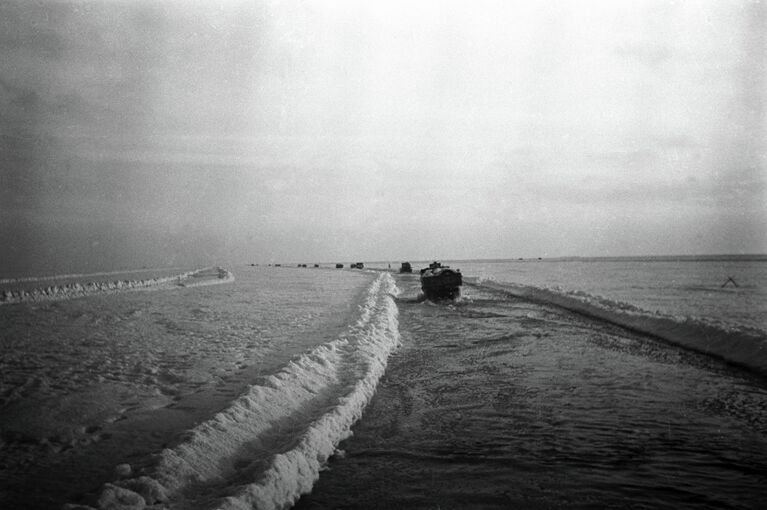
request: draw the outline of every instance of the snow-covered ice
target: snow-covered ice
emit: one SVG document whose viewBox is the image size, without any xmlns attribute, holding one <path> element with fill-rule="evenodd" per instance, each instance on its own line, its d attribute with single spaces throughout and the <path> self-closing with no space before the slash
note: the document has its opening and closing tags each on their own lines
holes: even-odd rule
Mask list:
<svg viewBox="0 0 767 510">
<path fill-rule="evenodd" d="M 323 269 L 245 268 L 234 278 L 228 270 L 215 270 L 153 278 L 151 284 L 122 286 L 82 285 L 62 299 L 25 299 L 0 307 L 3 324 L 0 392 L 2 448 L 6 461 L 0 474 L 18 487 L 37 474 L 59 478 L 72 504 L 84 491 L 92 495 L 84 499 L 90 506 L 114 507 L 120 500 L 132 506 L 138 499 L 126 491 L 177 503 L 192 497 L 211 498 L 208 490 L 195 492 L 195 483 L 219 483 L 224 491 L 229 477 L 237 476 L 236 487 L 247 481 L 245 492 L 219 495 L 221 505 L 234 505 L 237 498 L 265 498 L 272 501 L 292 500 L 313 483 L 321 466 L 361 412 L 383 370 L 388 352 L 397 345 L 396 309 L 388 294 L 394 291 L 391 275 Z M 259 486 L 262 476 L 287 470 L 295 474 L 293 488 Z M 71 460 L 70 472 L 57 470 L 63 458 Z M 259 448 L 273 456 L 250 455 Z M 138 288 L 152 288 L 153 292 L 131 292 Z M 138 459 L 140 465 L 130 467 L 129 459 Z M 287 426 L 288 436 L 276 434 Z M 293 444 L 287 451 L 276 445 Z M 72 474 L 79 468 L 89 474 Z"/>
</svg>

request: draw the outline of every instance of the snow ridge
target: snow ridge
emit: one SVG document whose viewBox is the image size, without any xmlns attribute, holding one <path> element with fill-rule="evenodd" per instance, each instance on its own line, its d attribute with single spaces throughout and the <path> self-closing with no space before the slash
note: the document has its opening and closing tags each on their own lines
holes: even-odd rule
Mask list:
<svg viewBox="0 0 767 510">
<path fill-rule="evenodd" d="M 81 279 L 98 276 L 102 276 L 117 275 L 135 273 L 144 273 L 148 271 L 167 271 L 180 269 L 176 267 L 160 268 L 150 269 L 146 268 L 138 269 L 114 271 L 106 271 L 87 273 L 77 273 L 61 274 L 42 276 L 13 277 L 0 278 L 0 284 L 45 281 L 64 279 Z"/>
<path fill-rule="evenodd" d="M 289 508 L 303 494 L 310 492 L 320 473 L 340 442 L 351 434 L 351 426 L 358 420 L 374 393 L 379 379 L 383 375 L 390 353 L 400 345 L 396 305 L 389 294 L 397 290 L 390 274 L 382 273 L 370 285 L 365 300 L 359 307 L 360 317 L 340 338 L 319 346 L 288 363 L 283 369 L 252 386 L 226 409 L 188 432 L 182 442 L 161 452 L 155 466 L 145 476 L 104 485 L 98 508 L 120 509 L 135 508 L 138 502 L 160 509 L 214 508 L 224 510 Z"/>
<path fill-rule="evenodd" d="M 476 284 L 485 287 L 501 291 L 509 295 L 527 300 L 553 305 L 590 317 L 602 320 L 640 333 L 647 334 L 685 348 L 718 357 L 730 362 L 743 366 L 760 373 L 767 374 L 767 332 L 754 328 L 717 322 L 703 318 L 674 316 L 645 310 L 630 304 L 620 302 L 578 291 L 568 291 L 477 279 Z"/>
<path fill-rule="evenodd" d="M 177 287 L 193 287 L 220 284 L 234 281 L 234 275 L 228 270 L 218 267 L 209 267 L 171 276 L 136 280 L 122 280 L 81 283 L 77 282 L 64 285 L 56 285 L 28 290 L 5 290 L 0 293 L 0 305 L 19 303 L 63 300 L 96 295 L 112 294 L 120 292 L 136 290 L 152 290 L 167 289 Z M 56 277 L 46 277 L 39 280 L 52 279 Z M 24 281 L 37 281 L 32 278 Z M 70 277 L 65 275 L 57 278 Z"/>
</svg>

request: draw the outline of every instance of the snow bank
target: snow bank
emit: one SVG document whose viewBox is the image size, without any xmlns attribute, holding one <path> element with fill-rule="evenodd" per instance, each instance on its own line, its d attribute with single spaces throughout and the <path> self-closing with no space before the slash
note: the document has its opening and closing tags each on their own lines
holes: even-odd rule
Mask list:
<svg viewBox="0 0 767 510">
<path fill-rule="evenodd" d="M 599 319 L 703 353 L 719 357 L 727 361 L 741 365 L 758 372 L 767 374 L 767 332 L 758 329 L 732 325 L 700 318 L 671 316 L 657 311 L 651 312 L 632 305 L 585 293 L 581 291 L 566 291 L 555 289 L 549 289 L 477 279 L 476 284 L 531 301 L 554 305 L 586 316 Z"/>
<path fill-rule="evenodd" d="M 57 285 L 27 290 L 5 290 L 0 292 L 0 305 L 7 304 L 71 299 L 99 294 L 110 294 L 132 290 L 155 290 L 164 288 L 202 286 L 226 283 L 234 281 L 234 277 L 232 273 L 222 268 L 214 267 L 186 272 L 178 275 L 138 280 L 121 280 L 83 283 L 76 282 L 63 285 Z M 72 275 L 65 275 L 59 277 L 41 278 L 40 280 L 68 277 Z"/>
<path fill-rule="evenodd" d="M 83 273 L 75 273 L 40 276 L 36 276 L 9 278 L 0 278 L 0 285 L 28 282 L 48 281 L 66 279 L 82 279 L 101 276 L 119 275 L 137 273 L 144 273 L 156 271 L 163 271 L 165 272 L 180 269 L 177 267 L 168 267 L 164 268 L 158 268 L 150 269 L 146 268 L 138 269 L 114 271 Z"/>
<path fill-rule="evenodd" d="M 132 508 L 139 496 L 148 504 L 160 508 L 276 509 L 289 507 L 303 494 L 310 491 L 326 461 L 332 456 L 338 443 L 350 435 L 350 428 L 359 418 L 374 393 L 378 380 L 384 372 L 389 354 L 399 345 L 397 309 L 389 294 L 396 289 L 391 275 L 383 273 L 372 283 L 362 304 L 358 321 L 337 339 L 317 347 L 291 362 L 277 373 L 269 376 L 235 400 L 230 407 L 188 432 L 184 440 L 176 446 L 162 451 L 155 466 L 140 478 L 118 481 L 104 487 L 98 507 L 114 509 Z"/>
</svg>

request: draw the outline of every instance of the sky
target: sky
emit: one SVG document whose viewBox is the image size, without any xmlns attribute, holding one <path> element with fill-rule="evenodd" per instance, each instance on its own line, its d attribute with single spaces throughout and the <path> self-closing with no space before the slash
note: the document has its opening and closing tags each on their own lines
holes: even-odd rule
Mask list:
<svg viewBox="0 0 767 510">
<path fill-rule="evenodd" d="M 215 263 L 327 262 L 538 257 L 767 253 L 767 1 L 477 1 L 371 2 L 302 0 L 198 1 L 5 1 L 0 2 L 0 273 L 28 274 Z"/>
</svg>

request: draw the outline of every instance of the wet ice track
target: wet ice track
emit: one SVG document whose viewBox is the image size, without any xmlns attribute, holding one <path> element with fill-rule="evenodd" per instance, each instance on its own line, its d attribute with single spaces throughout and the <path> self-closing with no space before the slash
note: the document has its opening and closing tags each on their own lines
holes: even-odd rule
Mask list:
<svg viewBox="0 0 767 510">
<path fill-rule="evenodd" d="M 296 508 L 635 508 L 759 508 L 767 498 L 767 383 L 764 379 L 710 358 L 555 308 L 525 302 L 485 288 L 469 286 L 458 304 L 417 303 L 404 299 L 399 301 L 402 348 L 391 356 L 387 371 L 361 421 L 353 429 L 354 436 L 340 445 L 346 455 L 332 459 L 311 494 L 301 499 Z M 417 294 L 416 278 L 397 277 L 404 296 Z"/>
</svg>

